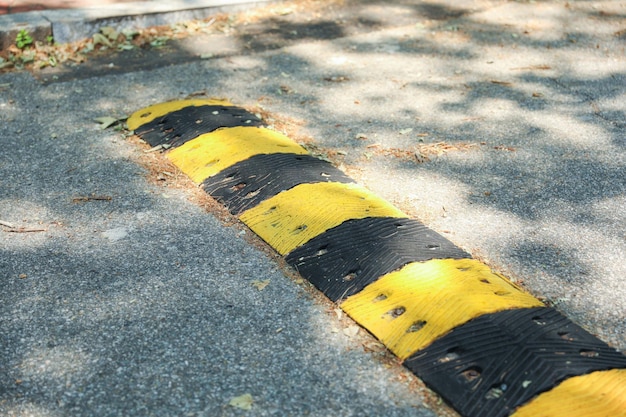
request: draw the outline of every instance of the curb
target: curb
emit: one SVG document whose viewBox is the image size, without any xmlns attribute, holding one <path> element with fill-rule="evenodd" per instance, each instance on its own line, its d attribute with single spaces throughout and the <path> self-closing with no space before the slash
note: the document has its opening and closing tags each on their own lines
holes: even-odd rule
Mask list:
<svg viewBox="0 0 626 417">
<path fill-rule="evenodd" d="M 261 118 L 223 100 L 198 99 L 161 103 L 139 110 L 128 119 L 128 128 L 152 146 L 168 150 L 165 156 L 281 255 L 293 267 L 359 324 L 380 340 L 403 364 L 465 417 L 575 417 L 626 416 L 626 357 L 484 264 L 373 193 L 359 185 L 327 161 L 317 159 L 289 138 L 265 127 Z"/>
<path fill-rule="evenodd" d="M 203 19 L 213 14 L 243 10 L 276 0 L 156 0 L 149 3 L 139 2 L 116 4 L 108 6 L 66 10 L 55 10 L 37 11 L 4 15 L 0 16 L 0 50 L 4 50 L 13 43 L 18 32 L 22 30 L 27 30 L 34 40 L 43 41 L 49 36 L 53 36 L 55 41 L 61 44 L 68 43 L 88 38 L 99 31 L 101 26 L 111 26 L 118 30 L 139 29 L 197 19 Z"/>
</svg>

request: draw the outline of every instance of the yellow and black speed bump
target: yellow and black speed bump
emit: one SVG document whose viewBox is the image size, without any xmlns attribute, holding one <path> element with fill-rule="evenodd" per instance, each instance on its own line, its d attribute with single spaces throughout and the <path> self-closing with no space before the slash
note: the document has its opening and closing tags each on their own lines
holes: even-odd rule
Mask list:
<svg viewBox="0 0 626 417">
<path fill-rule="evenodd" d="M 255 115 L 242 108 L 217 104 L 187 106 L 173 112 L 161 115 L 156 112 L 147 111 L 138 116 L 145 120 L 149 120 L 136 129 L 136 133 L 152 146 L 167 144 L 173 147 L 179 146 L 201 134 L 210 132 L 223 127 L 248 126 L 263 126 L 262 121 Z"/>
<path fill-rule="evenodd" d="M 205 191 L 225 205 L 232 214 L 238 214 L 257 205 L 262 201 L 279 193 L 302 183 L 331 182 L 349 183 L 354 181 L 330 163 L 310 155 L 284 153 L 256 155 L 238 163 L 205 180 L 202 185 Z"/>
<path fill-rule="evenodd" d="M 470 258 L 468 254 L 440 235 L 427 228 L 417 220 L 402 218 L 387 217 L 350 220 L 318 236 L 286 255 L 286 261 L 297 269 L 300 274 L 306 278 L 332 300 L 336 301 L 359 292 L 365 287 L 382 276 L 412 262 L 440 258 Z"/>
<path fill-rule="evenodd" d="M 286 136 L 266 128 L 258 117 L 225 101 L 197 99 L 161 103 L 138 111 L 128 119 L 128 126 L 152 146 L 168 145 L 167 157 L 210 195 L 223 202 L 240 220 L 280 254 L 305 277 L 373 335 L 465 417 L 626 417 L 626 356 L 613 349 L 479 261 L 384 200 L 359 185 L 329 163 L 315 158 Z"/>
<path fill-rule="evenodd" d="M 553 309 L 542 307 L 538 308 L 508 310 L 481 316 L 453 330 L 407 360 L 405 365 L 443 396 L 464 415 L 491 417 L 507 415 L 536 395 L 549 389 L 567 378 L 616 367 L 626 367 L 626 357 L 589 334 Z"/>
</svg>

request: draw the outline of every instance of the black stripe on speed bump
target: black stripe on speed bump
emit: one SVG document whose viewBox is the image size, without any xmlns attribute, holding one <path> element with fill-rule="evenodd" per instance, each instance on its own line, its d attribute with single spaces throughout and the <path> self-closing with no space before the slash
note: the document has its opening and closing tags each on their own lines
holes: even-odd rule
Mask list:
<svg viewBox="0 0 626 417">
<path fill-rule="evenodd" d="M 290 252 L 286 257 L 286 261 L 298 270 L 301 275 L 306 278 L 332 300 L 336 301 L 359 292 L 368 285 L 384 275 L 412 262 L 449 258 L 470 258 L 471 256 L 443 237 L 414 219 L 380 217 L 349 220 L 336 227 L 329 230 Z"/>
<path fill-rule="evenodd" d="M 260 127 L 264 125 L 263 121 L 255 115 L 240 107 L 220 105 L 205 105 L 203 106 L 188 106 L 152 120 L 135 129 L 135 133 L 152 146 L 167 144 L 173 147 L 179 146 L 203 134 L 211 132 L 219 128 L 242 126 Z"/>
<path fill-rule="evenodd" d="M 206 179 L 202 184 L 205 191 L 225 205 L 232 214 L 238 214 L 283 191 L 304 183 L 329 182 L 354 183 L 354 181 L 330 163 L 310 155 L 286 154 L 266 154 L 256 155 L 225 169 L 216 175 Z"/>
<path fill-rule="evenodd" d="M 568 378 L 600 370 L 615 368 L 626 368 L 626 357 L 589 333 L 552 308 L 536 308 L 507 310 L 481 316 L 453 330 L 404 362 L 407 367 L 455 407 L 462 415 L 476 417 L 505 417 L 534 396 L 551 388 Z"/>
</svg>

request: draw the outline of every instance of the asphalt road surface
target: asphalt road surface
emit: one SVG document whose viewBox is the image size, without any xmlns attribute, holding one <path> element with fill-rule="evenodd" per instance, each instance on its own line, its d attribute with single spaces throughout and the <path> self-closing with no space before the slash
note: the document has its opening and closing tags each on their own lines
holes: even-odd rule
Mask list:
<svg viewBox="0 0 626 417">
<path fill-rule="evenodd" d="M 455 415 L 365 332 L 357 328 L 245 229 L 154 153 L 122 131 L 101 128 L 93 119 L 104 116 L 122 117 L 153 103 L 192 96 L 216 96 L 264 113 L 267 119 L 374 191 L 513 280 L 617 349 L 626 350 L 626 291 L 624 287 L 626 244 L 626 74 L 624 1 L 573 2 L 441 1 L 432 2 L 374 1 L 321 4 L 314 2 L 286 3 L 246 14 L 162 47 L 95 56 L 82 65 L 0 74 L 0 274 L 0 414 L 9 416 L 172 415 L 450 416 Z M 252 397 L 251 410 L 246 409 L 246 393 Z"/>
</svg>

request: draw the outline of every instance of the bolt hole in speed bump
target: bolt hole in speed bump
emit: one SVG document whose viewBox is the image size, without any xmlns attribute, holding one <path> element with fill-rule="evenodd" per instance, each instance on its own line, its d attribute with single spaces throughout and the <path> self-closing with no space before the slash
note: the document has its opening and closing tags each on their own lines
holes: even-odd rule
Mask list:
<svg viewBox="0 0 626 417">
<path fill-rule="evenodd" d="M 161 103 L 137 111 L 128 120 L 128 128 L 153 147 L 162 146 L 170 160 L 282 256 L 285 260 L 364 328 L 374 335 L 414 373 L 465 417 L 626 417 L 626 357 L 537 299 L 427 227 L 358 184 L 326 160 L 317 159 L 291 139 L 266 127 L 261 118 L 224 100 L 196 99 Z"/>
</svg>

